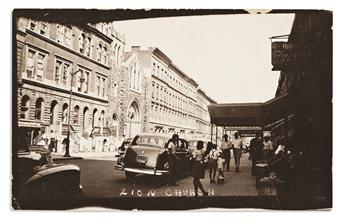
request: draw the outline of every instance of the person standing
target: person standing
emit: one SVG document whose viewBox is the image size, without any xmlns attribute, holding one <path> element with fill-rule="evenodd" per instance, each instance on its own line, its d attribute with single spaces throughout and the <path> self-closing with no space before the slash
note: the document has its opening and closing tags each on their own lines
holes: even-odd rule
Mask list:
<svg viewBox="0 0 345 221">
<path fill-rule="evenodd" d="M 242 147 L 242 140 L 238 133 L 239 132 L 235 132 L 233 142 L 233 150 L 235 162 L 236 168 L 236 172 L 239 172 L 240 162 Z"/>
<path fill-rule="evenodd" d="M 202 141 L 198 141 L 196 150 L 194 150 L 192 154 L 193 164 L 192 176 L 194 177 L 193 182 L 195 193 L 195 197 L 198 197 L 198 190 L 199 188 L 202 192 L 204 196 L 208 196 L 208 192 L 205 191 L 200 181 L 200 179 L 203 179 L 205 171 L 204 170 L 203 159 L 204 155 L 202 150 L 203 148 L 203 143 Z"/>
<path fill-rule="evenodd" d="M 262 159 L 262 151 L 263 145 L 261 137 L 259 132 L 257 132 L 255 137 L 250 141 L 250 152 L 252 163 L 252 167 L 251 172 L 252 176 L 255 176 L 255 165 L 257 161 Z"/>
<path fill-rule="evenodd" d="M 232 144 L 230 140 L 229 141 L 228 136 L 229 135 L 225 134 L 224 133 L 223 138 L 220 148 L 223 154 L 225 160 L 226 170 L 229 171 L 230 165 L 230 157 L 231 159 L 230 149 L 232 148 Z"/>
<path fill-rule="evenodd" d="M 215 183 L 215 179 L 217 168 L 217 161 L 218 157 L 220 154 L 218 150 L 216 145 L 213 145 L 213 146 L 209 153 L 208 154 L 208 164 L 210 183 Z"/>
<path fill-rule="evenodd" d="M 263 150 L 262 154 L 263 156 L 263 160 L 268 161 L 270 160 L 271 156 L 270 157 L 272 150 L 273 152 L 273 144 L 270 139 L 270 136 L 265 136 L 264 139 L 263 146 Z"/>
<path fill-rule="evenodd" d="M 168 142 L 168 162 L 169 166 L 168 181 L 168 185 L 171 186 L 178 186 L 178 184 L 176 184 L 176 179 L 177 165 L 176 160 L 177 162 L 177 158 L 175 154 L 177 147 L 178 149 L 179 138 L 178 134 L 173 134 L 171 139 Z"/>
</svg>

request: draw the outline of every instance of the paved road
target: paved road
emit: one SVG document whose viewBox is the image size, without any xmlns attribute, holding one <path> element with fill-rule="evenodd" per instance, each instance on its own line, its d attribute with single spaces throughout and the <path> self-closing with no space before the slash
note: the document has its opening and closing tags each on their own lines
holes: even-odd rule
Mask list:
<svg viewBox="0 0 345 221">
<path fill-rule="evenodd" d="M 191 177 L 186 177 L 181 179 L 177 182 L 180 186 L 174 187 L 166 186 L 160 177 L 155 177 L 147 175 L 138 176 L 135 182 L 132 182 L 126 179 L 123 172 L 115 169 L 114 166 L 115 162 L 113 157 L 101 157 L 92 159 L 88 158 L 79 160 L 65 160 L 60 162 L 77 164 L 81 169 L 81 183 L 84 189 L 85 196 L 90 197 L 129 197 L 164 196 L 168 197 L 177 196 L 194 196 L 194 191 L 192 182 L 193 178 Z M 258 193 L 255 187 L 255 178 L 250 175 L 250 162 L 247 155 L 243 155 L 241 162 L 241 171 L 237 173 L 234 171 L 233 158 L 231 164 L 232 167 L 229 172 L 225 172 L 225 183 L 221 185 L 215 184 L 210 184 L 208 178 L 208 171 L 205 172 L 206 177 L 202 181 L 205 188 L 211 195 L 220 196 L 257 196 Z"/>
</svg>

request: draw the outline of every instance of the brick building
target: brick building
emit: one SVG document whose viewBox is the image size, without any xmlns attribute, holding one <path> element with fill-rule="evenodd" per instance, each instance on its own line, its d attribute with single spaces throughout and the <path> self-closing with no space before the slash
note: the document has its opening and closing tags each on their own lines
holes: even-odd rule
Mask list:
<svg viewBox="0 0 345 221">
<path fill-rule="evenodd" d="M 88 24 L 75 26 L 33 20 L 19 17 L 16 21 L 17 77 L 17 93 L 18 127 L 24 130 L 25 137 L 31 144 L 39 135 L 39 131 L 49 134 L 53 132 L 60 142 L 67 133 L 68 125 L 68 115 L 70 110 L 71 151 L 89 150 L 102 151 L 105 146 L 97 146 L 94 141 L 103 136 L 102 145 L 106 144 L 115 124 L 111 121 L 112 115 L 108 112 L 109 104 L 117 89 L 117 67 L 120 63 L 121 56 L 124 48 L 124 41 L 114 29 L 111 23 Z M 91 133 L 94 145 L 87 145 L 90 138 Z M 72 92 L 71 107 L 69 107 L 70 89 Z"/>
</svg>

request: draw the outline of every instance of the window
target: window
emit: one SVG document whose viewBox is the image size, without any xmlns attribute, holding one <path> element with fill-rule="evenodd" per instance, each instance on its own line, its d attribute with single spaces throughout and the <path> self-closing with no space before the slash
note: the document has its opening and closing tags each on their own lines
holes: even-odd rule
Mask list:
<svg viewBox="0 0 345 221">
<path fill-rule="evenodd" d="M 103 85 L 102 90 L 102 97 L 105 97 L 105 90 L 106 84 L 106 80 L 104 77 L 102 80 L 102 87 Z"/>
<path fill-rule="evenodd" d="M 73 122 L 75 124 L 79 124 L 79 113 L 80 109 L 78 105 L 76 106 L 75 106 L 74 110 L 74 114 L 73 119 L 74 117 Z"/>
<path fill-rule="evenodd" d="M 103 48 L 101 43 L 99 43 L 97 49 L 96 60 L 101 62 L 102 54 L 102 48 Z"/>
<path fill-rule="evenodd" d="M 62 84 L 63 86 L 67 86 L 68 84 L 68 79 L 71 72 L 71 64 L 65 61 L 58 59 L 56 59 L 55 66 L 55 73 L 54 77 L 55 83 L 59 85 Z"/>
<path fill-rule="evenodd" d="M 84 33 L 83 32 L 80 36 L 79 41 L 79 51 L 80 53 L 84 53 L 85 44 L 86 38 Z"/>
<path fill-rule="evenodd" d="M 80 70 L 77 74 L 76 78 L 77 82 L 77 88 L 79 92 L 88 93 L 89 91 L 89 81 L 90 71 L 85 69 L 79 68 Z"/>
<path fill-rule="evenodd" d="M 101 78 L 102 77 L 98 76 L 96 78 L 96 90 L 97 96 L 100 96 L 100 84 Z"/>
<path fill-rule="evenodd" d="M 40 22 L 39 27 L 39 33 L 42 35 L 47 35 L 48 23 L 46 22 Z"/>
<path fill-rule="evenodd" d="M 57 36 L 56 41 L 59 43 L 63 44 L 68 47 L 72 47 L 72 28 L 71 26 L 67 26 L 59 24 L 57 24 Z M 79 48 L 82 48 L 83 46 L 81 38 L 79 44 L 80 42 Z"/>
<path fill-rule="evenodd" d="M 38 98 L 35 105 L 35 120 L 43 120 L 43 103 L 44 103 L 42 98 Z"/>
<path fill-rule="evenodd" d="M 65 125 L 68 121 L 68 105 L 66 102 L 63 106 L 62 113 L 62 121 Z"/>
<path fill-rule="evenodd" d="M 107 65 L 108 62 L 107 61 L 108 57 L 107 52 L 108 54 L 107 48 L 105 45 L 102 50 L 102 55 L 101 62 L 106 65 Z"/>
<path fill-rule="evenodd" d="M 45 67 L 45 61 L 46 55 L 33 49 L 28 49 L 26 67 L 26 77 L 30 79 L 35 79 L 41 81 L 43 80 L 43 75 Z"/>
<path fill-rule="evenodd" d="M 64 26 L 64 42 L 67 47 L 72 47 L 72 28 L 67 26 Z"/>
<path fill-rule="evenodd" d="M 89 57 L 91 56 L 91 37 L 87 37 L 89 38 L 86 38 L 85 43 L 85 55 Z"/>
<path fill-rule="evenodd" d="M 27 78 L 34 78 L 34 71 L 35 61 L 35 57 L 36 51 L 30 49 L 28 50 L 27 63 L 26 70 Z"/>
<path fill-rule="evenodd" d="M 28 26 L 30 30 L 35 31 L 38 25 L 38 22 L 36 21 L 32 21 L 32 20 L 29 22 L 29 26 Z"/>
<path fill-rule="evenodd" d="M 29 119 L 29 104 L 30 98 L 27 96 L 23 96 L 22 100 L 21 101 L 20 117 L 22 119 Z"/>
</svg>

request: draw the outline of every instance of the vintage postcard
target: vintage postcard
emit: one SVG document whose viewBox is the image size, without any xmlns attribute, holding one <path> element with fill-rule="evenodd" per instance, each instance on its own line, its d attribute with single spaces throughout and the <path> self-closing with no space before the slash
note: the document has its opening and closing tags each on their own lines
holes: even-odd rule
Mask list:
<svg viewBox="0 0 345 221">
<path fill-rule="evenodd" d="M 286 210 L 332 209 L 332 111 L 333 13 L 326 10 L 292 10 L 164 9 L 140 10 L 118 9 L 111 10 L 81 9 L 15 9 L 13 13 L 12 120 L 12 207 L 16 210 L 64 210 L 94 207 L 129 210 L 188 210 L 204 208 L 236 208 Z"/>
</svg>

